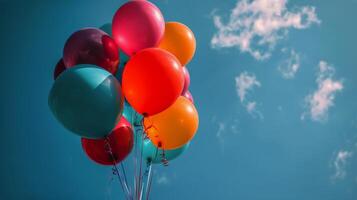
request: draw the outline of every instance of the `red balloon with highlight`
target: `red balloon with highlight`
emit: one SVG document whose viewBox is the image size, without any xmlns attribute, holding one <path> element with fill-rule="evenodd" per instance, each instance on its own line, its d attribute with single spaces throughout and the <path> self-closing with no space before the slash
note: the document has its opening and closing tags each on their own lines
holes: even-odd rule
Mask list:
<svg viewBox="0 0 357 200">
<path fill-rule="evenodd" d="M 172 105 L 180 95 L 182 91 L 184 83 L 184 77 L 181 65 L 175 56 L 164 50 L 157 48 L 149 48 L 139 52 L 132 57 L 126 65 L 123 73 L 122 80 L 123 92 L 125 97 L 130 104 L 137 112 L 146 116 L 157 114 Z"/>
<path fill-rule="evenodd" d="M 99 164 L 104 165 L 111 165 L 119 163 L 127 157 L 131 151 L 133 147 L 133 131 L 129 122 L 122 116 L 117 125 L 110 134 L 107 138 L 99 139 L 93 139 L 81 138 L 81 141 L 83 149 L 90 159 Z M 110 153 L 111 150 L 112 156 Z"/>
</svg>

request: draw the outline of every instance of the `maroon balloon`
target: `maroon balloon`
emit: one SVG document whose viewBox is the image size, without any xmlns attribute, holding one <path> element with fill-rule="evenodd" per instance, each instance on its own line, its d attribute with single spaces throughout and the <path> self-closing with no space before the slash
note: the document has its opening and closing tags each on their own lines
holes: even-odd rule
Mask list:
<svg viewBox="0 0 357 200">
<path fill-rule="evenodd" d="M 99 29 L 95 28 L 86 28 L 78 31 L 72 34 L 67 41 L 64 48 L 63 53 L 63 59 L 64 63 L 67 68 L 72 67 L 79 64 L 91 64 L 99 66 L 114 74 L 117 72 L 119 61 L 119 51 L 117 46 L 114 40 L 106 33 Z"/>
<path fill-rule="evenodd" d="M 81 140 L 83 149 L 90 159 L 94 161 L 99 164 L 106 165 L 111 165 L 119 163 L 127 157 L 131 151 L 133 147 L 133 132 L 130 123 L 122 116 L 120 120 L 109 136 L 105 139 L 92 139 L 82 138 Z M 111 149 L 112 155 L 110 153 L 109 153 Z M 109 141 L 109 145 L 107 145 Z"/>
<path fill-rule="evenodd" d="M 188 99 L 193 103 L 194 103 L 194 100 L 192 94 L 188 91 L 187 91 L 183 94 L 181 95 L 185 97 Z"/>
<path fill-rule="evenodd" d="M 182 93 L 182 95 L 186 93 L 188 90 L 190 83 L 190 75 L 188 70 L 184 65 L 183 70 L 184 76 L 185 78 L 184 85 Z"/>
<path fill-rule="evenodd" d="M 64 64 L 63 59 L 60 59 L 56 65 L 53 75 L 55 80 L 64 70 L 65 72 L 66 68 Z"/>
</svg>

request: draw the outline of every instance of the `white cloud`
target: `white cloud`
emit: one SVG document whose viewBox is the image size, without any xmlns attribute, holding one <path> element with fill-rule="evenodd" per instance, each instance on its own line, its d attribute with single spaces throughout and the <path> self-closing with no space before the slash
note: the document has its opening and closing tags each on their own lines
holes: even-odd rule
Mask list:
<svg viewBox="0 0 357 200">
<path fill-rule="evenodd" d="M 256 109 L 256 102 L 252 101 L 254 102 L 248 102 L 246 106 L 247 110 L 249 113 L 253 113 Z"/>
<path fill-rule="evenodd" d="M 169 183 L 170 181 L 167 175 L 165 174 L 158 174 L 157 177 L 157 181 L 156 179 L 157 184 L 164 185 L 170 184 Z"/>
<path fill-rule="evenodd" d="M 236 87 L 237 93 L 240 98 L 240 101 L 243 102 L 245 101 L 246 95 L 248 91 L 253 89 L 255 86 L 260 87 L 261 85 L 259 81 L 256 78 L 254 74 L 250 74 L 247 72 L 243 72 L 237 77 L 235 77 Z"/>
<path fill-rule="evenodd" d="M 218 142 L 219 142 L 221 153 L 224 154 L 225 146 L 225 142 L 227 139 L 227 137 L 231 137 L 238 134 L 239 133 L 238 126 L 239 122 L 237 118 L 231 118 L 233 119 L 222 120 L 224 121 L 219 121 L 213 120 L 212 123 L 218 126 L 216 133 L 216 137 Z"/>
<path fill-rule="evenodd" d="M 262 114 L 257 108 L 257 103 L 255 101 L 251 101 L 246 104 L 246 109 L 249 114 L 255 118 L 263 119 L 264 118 Z"/>
<path fill-rule="evenodd" d="M 261 60 L 269 58 L 278 40 L 285 38 L 288 34 L 288 30 L 292 28 L 297 29 L 305 29 L 309 27 L 313 24 L 319 24 L 320 22 L 315 12 L 315 8 L 310 6 L 296 7 L 292 10 L 288 10 L 287 5 L 288 0 L 242 0 L 237 2 L 235 7 L 231 12 L 227 23 L 222 22 L 222 17 L 214 13 L 213 16 L 214 25 L 218 29 L 211 41 L 211 46 L 214 48 L 224 48 L 235 47 L 239 48 L 241 52 L 246 52 L 252 55 L 256 59 Z"/>
<path fill-rule="evenodd" d="M 226 128 L 226 124 L 222 122 L 218 122 L 218 129 L 216 133 L 216 136 L 220 144 L 221 150 L 222 155 L 224 153 L 225 141 L 223 133 L 225 132 Z"/>
<path fill-rule="evenodd" d="M 318 85 L 318 89 L 311 94 L 308 95 L 305 99 L 305 101 L 309 110 L 302 115 L 302 119 L 304 119 L 305 115 L 309 115 L 312 120 L 318 121 L 322 121 L 326 120 L 328 116 L 328 112 L 329 108 L 333 106 L 336 93 L 343 89 L 343 85 L 342 81 L 333 79 L 335 69 L 325 61 L 320 61 L 319 66 L 319 70 L 316 81 Z"/>
<path fill-rule="evenodd" d="M 289 57 L 285 60 L 278 66 L 278 70 L 279 70 L 283 78 L 288 79 L 293 79 L 298 70 L 300 66 L 300 58 L 299 54 L 295 52 L 296 51 L 292 49 L 289 53 Z M 287 53 L 287 51 L 286 49 L 282 49 L 283 53 Z"/>
<path fill-rule="evenodd" d="M 340 150 L 336 155 L 336 156 L 333 161 L 333 167 L 335 171 L 334 175 L 331 177 L 333 180 L 340 179 L 344 179 L 346 175 L 346 166 L 348 159 L 352 157 L 353 156 L 353 152 L 349 151 Z"/>
<path fill-rule="evenodd" d="M 217 138 L 222 138 L 222 135 L 226 128 L 225 123 L 221 122 L 219 122 L 218 125 L 218 129 L 216 135 Z"/>
<path fill-rule="evenodd" d="M 253 90 L 256 87 L 260 87 L 261 83 L 257 80 L 256 76 L 247 72 L 242 72 L 239 76 L 235 77 L 236 89 L 236 91 L 240 99 L 242 105 L 246 108 L 247 112 L 253 116 L 254 117 L 258 117 L 263 120 L 263 115 L 257 109 L 257 105 L 256 101 L 247 101 L 247 96 L 248 92 Z"/>
</svg>

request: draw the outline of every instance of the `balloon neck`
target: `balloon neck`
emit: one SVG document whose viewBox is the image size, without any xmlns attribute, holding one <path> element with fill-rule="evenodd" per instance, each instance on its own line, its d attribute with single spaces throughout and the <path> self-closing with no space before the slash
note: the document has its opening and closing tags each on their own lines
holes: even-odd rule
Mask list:
<svg viewBox="0 0 357 200">
<path fill-rule="evenodd" d="M 150 158 L 147 158 L 147 164 L 150 165 L 152 161 L 152 158 L 148 157 Z"/>
</svg>

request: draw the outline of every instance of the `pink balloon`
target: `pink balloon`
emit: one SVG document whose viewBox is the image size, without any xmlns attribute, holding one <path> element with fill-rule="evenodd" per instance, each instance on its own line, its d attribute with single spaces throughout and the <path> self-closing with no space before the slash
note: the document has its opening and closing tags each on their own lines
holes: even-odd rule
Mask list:
<svg viewBox="0 0 357 200">
<path fill-rule="evenodd" d="M 159 9 L 153 4 L 147 1 L 139 0 L 134 0 L 126 3 L 119 8 L 115 14 L 113 18 L 112 25 L 112 31 L 113 37 L 119 48 L 126 54 L 130 56 L 139 51 L 146 48 L 157 47 L 164 33 L 165 25 L 164 19 Z"/>
<path fill-rule="evenodd" d="M 194 103 L 194 100 L 192 94 L 188 91 L 185 92 L 185 93 L 180 96 L 183 96 L 189 100 L 193 103 Z"/>
<path fill-rule="evenodd" d="M 183 70 L 184 76 L 185 78 L 184 85 L 183 89 L 182 94 L 185 94 L 188 90 L 190 83 L 190 75 L 188 70 L 184 65 Z"/>
</svg>

